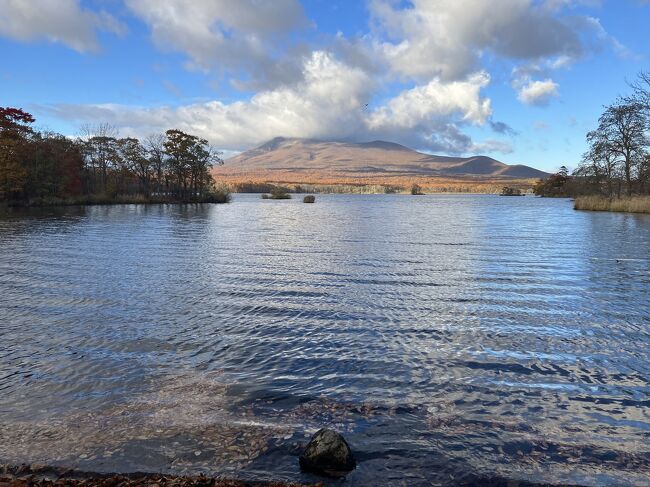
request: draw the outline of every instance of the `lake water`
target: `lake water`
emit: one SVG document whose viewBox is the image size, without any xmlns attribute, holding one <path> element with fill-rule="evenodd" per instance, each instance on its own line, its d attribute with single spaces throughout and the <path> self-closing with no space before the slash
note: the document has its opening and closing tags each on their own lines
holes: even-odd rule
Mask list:
<svg viewBox="0 0 650 487">
<path fill-rule="evenodd" d="M 452 485 L 464 479 L 495 477 L 593 485 L 647 485 L 650 478 L 650 216 L 576 212 L 568 200 L 487 196 L 319 195 L 314 206 L 300 201 L 264 201 L 257 195 L 236 195 L 231 205 L 121 206 L 11 211 L 0 217 L 0 463 L 49 463 L 93 471 L 157 471 L 179 473 L 214 473 L 245 478 L 312 481 L 317 478 L 299 473 L 297 456 L 312 433 L 326 425 L 345 433 L 360 465 L 341 485 Z"/>
</svg>

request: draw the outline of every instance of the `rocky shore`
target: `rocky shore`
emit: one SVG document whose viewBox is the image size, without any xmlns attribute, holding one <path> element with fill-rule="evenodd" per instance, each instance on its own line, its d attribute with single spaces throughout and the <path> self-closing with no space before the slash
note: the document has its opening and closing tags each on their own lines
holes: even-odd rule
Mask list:
<svg viewBox="0 0 650 487">
<path fill-rule="evenodd" d="M 0 467 L 0 487 L 146 487 L 324 487 L 331 484 L 331 481 L 306 484 L 302 483 L 289 483 L 274 481 L 252 481 L 203 476 L 180 476 L 141 472 L 125 474 L 86 472 L 58 467 L 35 465 L 25 465 L 15 466 L 5 465 Z M 501 478 L 474 477 L 452 485 L 460 487 L 582 487 L 577 485 L 559 484 L 541 484 Z M 341 480 L 333 480 L 338 486 Z"/>
<path fill-rule="evenodd" d="M 84 472 L 55 467 L 34 465 L 23 465 L 19 466 L 0 466 L 0 487 L 88 487 L 92 486 L 107 487 L 257 487 L 322 487 L 323 483 L 311 484 L 305 484 L 268 481 L 247 481 L 209 477 L 203 475 L 195 476 L 179 476 L 148 473 L 116 474 L 105 474 L 90 472 Z"/>
</svg>

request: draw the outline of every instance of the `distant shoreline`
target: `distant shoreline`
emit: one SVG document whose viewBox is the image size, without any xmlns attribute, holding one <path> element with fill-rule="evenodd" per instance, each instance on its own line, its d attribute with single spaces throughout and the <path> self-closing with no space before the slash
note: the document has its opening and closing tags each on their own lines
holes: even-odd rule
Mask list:
<svg viewBox="0 0 650 487">
<path fill-rule="evenodd" d="M 275 188 L 283 188 L 287 193 L 301 194 L 411 194 L 412 185 L 417 185 L 420 192 L 427 194 L 500 194 L 506 185 L 520 190 L 525 193 L 532 193 L 533 182 L 528 180 L 508 181 L 485 181 L 481 182 L 473 181 L 423 181 L 417 180 L 409 184 L 404 181 L 398 184 L 384 181 L 375 183 L 361 182 L 345 182 L 335 181 L 330 183 L 308 182 L 261 180 L 237 180 L 219 179 L 219 183 L 226 185 L 232 193 L 270 193 Z"/>
<path fill-rule="evenodd" d="M 230 202 L 231 198 L 230 192 L 217 192 L 195 198 L 168 198 L 146 197 L 142 195 L 120 195 L 113 197 L 102 195 L 94 195 L 72 198 L 57 198 L 53 197 L 32 199 L 28 201 L 8 201 L 4 206 L 8 208 L 36 208 L 55 207 L 78 206 L 98 206 L 121 205 L 131 205 L 135 204 L 142 205 L 171 204 L 221 204 Z"/>
</svg>

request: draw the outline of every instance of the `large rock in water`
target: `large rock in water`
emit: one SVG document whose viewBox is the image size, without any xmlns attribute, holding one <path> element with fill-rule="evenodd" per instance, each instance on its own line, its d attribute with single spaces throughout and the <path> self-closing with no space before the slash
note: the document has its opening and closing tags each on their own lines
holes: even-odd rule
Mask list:
<svg viewBox="0 0 650 487">
<path fill-rule="evenodd" d="M 329 429 L 321 429 L 313 436 L 299 460 L 300 465 L 303 470 L 326 475 L 333 477 L 343 477 L 356 467 L 356 462 L 349 446 L 343 437 L 338 433 Z"/>
</svg>

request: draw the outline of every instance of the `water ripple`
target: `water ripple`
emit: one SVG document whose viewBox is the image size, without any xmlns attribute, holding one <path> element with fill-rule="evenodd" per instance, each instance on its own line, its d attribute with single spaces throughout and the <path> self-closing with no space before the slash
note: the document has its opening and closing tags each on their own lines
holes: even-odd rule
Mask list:
<svg viewBox="0 0 650 487">
<path fill-rule="evenodd" d="M 280 480 L 311 480 L 297 470 L 295 456 L 311 432 L 326 424 L 344 431 L 358 453 L 361 465 L 346 482 L 350 485 L 443 485 L 488 476 L 594 485 L 647 485 L 650 469 L 650 218 L 646 216 L 573 212 L 569 201 L 481 196 L 320 196 L 317 205 L 304 205 L 296 200 L 269 205 L 253 195 L 237 195 L 232 205 L 124 206 L 11 211 L 0 216 L 0 461 L 54 463 L 94 470 L 142 470 L 228 473 L 262 479 L 269 472 Z"/>
</svg>

